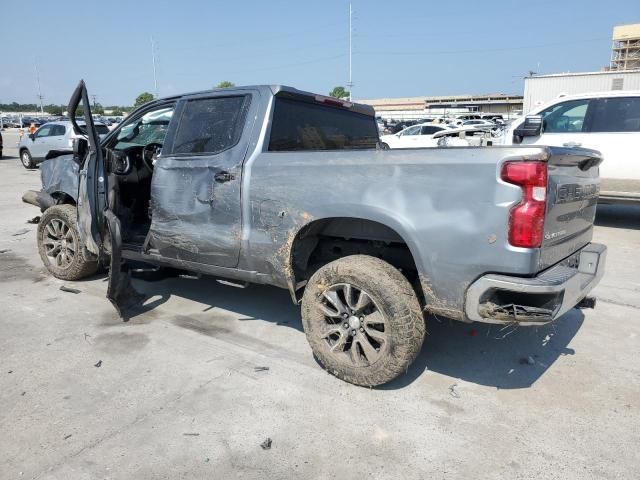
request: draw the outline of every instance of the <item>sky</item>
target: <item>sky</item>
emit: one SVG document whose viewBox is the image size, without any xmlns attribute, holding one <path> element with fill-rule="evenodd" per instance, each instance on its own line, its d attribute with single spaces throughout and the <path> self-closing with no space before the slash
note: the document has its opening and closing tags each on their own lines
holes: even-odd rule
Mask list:
<svg viewBox="0 0 640 480">
<path fill-rule="evenodd" d="M 151 39 L 152 35 L 156 46 L 158 93 L 163 96 L 211 88 L 225 79 L 240 85 L 261 84 L 284 84 L 323 94 L 348 81 L 348 0 L 285 1 L 234 0 L 157 0 L 3 1 L 0 9 L 3 44 L 0 65 L 0 102 L 37 103 L 36 64 L 44 103 L 66 104 L 78 80 L 84 78 L 90 91 L 102 105 L 130 105 L 141 91 L 155 92 Z M 598 70 L 609 63 L 612 28 L 617 24 L 640 23 L 640 0 L 510 0 L 404 1 L 352 0 L 353 15 L 352 60 L 353 95 L 355 99 L 410 96 L 500 93 L 523 94 L 523 78 L 529 72 L 554 73 Z"/>
</svg>

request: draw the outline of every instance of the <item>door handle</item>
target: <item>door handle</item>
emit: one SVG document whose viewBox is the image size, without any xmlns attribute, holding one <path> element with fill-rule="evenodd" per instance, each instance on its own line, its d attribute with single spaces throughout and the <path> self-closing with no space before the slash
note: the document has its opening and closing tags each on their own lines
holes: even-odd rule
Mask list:
<svg viewBox="0 0 640 480">
<path fill-rule="evenodd" d="M 579 147 L 583 144 L 579 142 L 570 141 L 572 142 L 567 142 L 563 143 L 563 146 L 568 147 Z"/>
<path fill-rule="evenodd" d="M 217 182 L 221 183 L 230 181 L 234 179 L 234 175 L 224 171 L 223 172 L 219 172 L 214 175 L 214 180 Z"/>
</svg>

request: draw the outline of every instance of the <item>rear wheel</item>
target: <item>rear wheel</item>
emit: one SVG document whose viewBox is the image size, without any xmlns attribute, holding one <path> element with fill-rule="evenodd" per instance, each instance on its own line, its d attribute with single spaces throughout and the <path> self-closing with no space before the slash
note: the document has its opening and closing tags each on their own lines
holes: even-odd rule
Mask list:
<svg viewBox="0 0 640 480">
<path fill-rule="evenodd" d="M 381 149 L 386 150 L 390 149 L 389 145 L 387 143 L 383 142 L 381 142 L 380 147 L 381 145 Z"/>
<path fill-rule="evenodd" d="M 382 260 L 364 255 L 353 255 L 332 262 L 319 269 L 311 278 L 306 287 L 302 302 L 302 318 L 306 336 L 317 359 L 330 373 L 350 383 L 365 386 L 374 386 L 386 383 L 405 372 L 418 355 L 424 339 L 425 325 L 417 297 L 408 280 L 395 268 Z"/>
<path fill-rule="evenodd" d="M 41 258 L 46 268 L 54 277 L 65 280 L 78 280 L 96 272 L 98 268 L 98 261 L 85 258 L 84 248 L 81 242 L 77 227 L 76 212 L 76 207 L 72 205 L 56 205 L 45 210 L 38 225 L 37 236 L 38 250 Z"/>
<path fill-rule="evenodd" d="M 21 162 L 26 169 L 34 169 L 36 166 L 35 162 L 34 162 L 30 153 L 27 149 L 23 149 L 20 154 L 20 156 Z"/>
</svg>

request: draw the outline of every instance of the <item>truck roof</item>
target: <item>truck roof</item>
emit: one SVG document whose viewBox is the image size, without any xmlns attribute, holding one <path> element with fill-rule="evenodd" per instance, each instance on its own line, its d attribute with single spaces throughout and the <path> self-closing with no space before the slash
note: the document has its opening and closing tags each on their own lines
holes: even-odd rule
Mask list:
<svg viewBox="0 0 640 480">
<path fill-rule="evenodd" d="M 374 116 L 375 112 L 372 106 L 338 99 L 329 96 L 301 90 L 285 85 L 247 85 L 224 88 L 217 88 L 186 93 L 164 97 L 153 100 L 150 104 L 161 103 L 170 100 L 176 100 L 183 97 L 201 95 L 219 91 L 230 92 L 248 90 L 257 90 L 274 95 L 285 93 L 295 97 L 306 97 L 322 103 L 327 103 L 326 100 L 330 103 L 335 102 L 335 106 L 342 106 L 358 113 Z"/>
</svg>

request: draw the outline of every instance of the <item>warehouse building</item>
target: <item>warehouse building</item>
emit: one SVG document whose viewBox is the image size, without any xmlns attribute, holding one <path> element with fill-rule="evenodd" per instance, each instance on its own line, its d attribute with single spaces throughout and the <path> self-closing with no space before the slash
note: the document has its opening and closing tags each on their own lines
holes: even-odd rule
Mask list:
<svg viewBox="0 0 640 480">
<path fill-rule="evenodd" d="M 523 97 L 518 95 L 496 94 L 483 95 L 430 96 L 356 100 L 360 103 L 370 105 L 374 108 L 376 115 L 385 119 L 404 120 L 414 120 L 429 117 L 435 117 L 461 115 L 469 113 L 488 114 L 499 114 L 509 118 L 520 115 L 522 111 Z"/>
<path fill-rule="evenodd" d="M 602 92 L 616 90 L 640 90 L 640 69 L 631 71 L 612 71 L 556 74 L 548 75 L 537 75 L 524 78 L 524 113 L 528 112 L 536 107 L 563 95 L 580 94 L 592 92 Z"/>
</svg>

